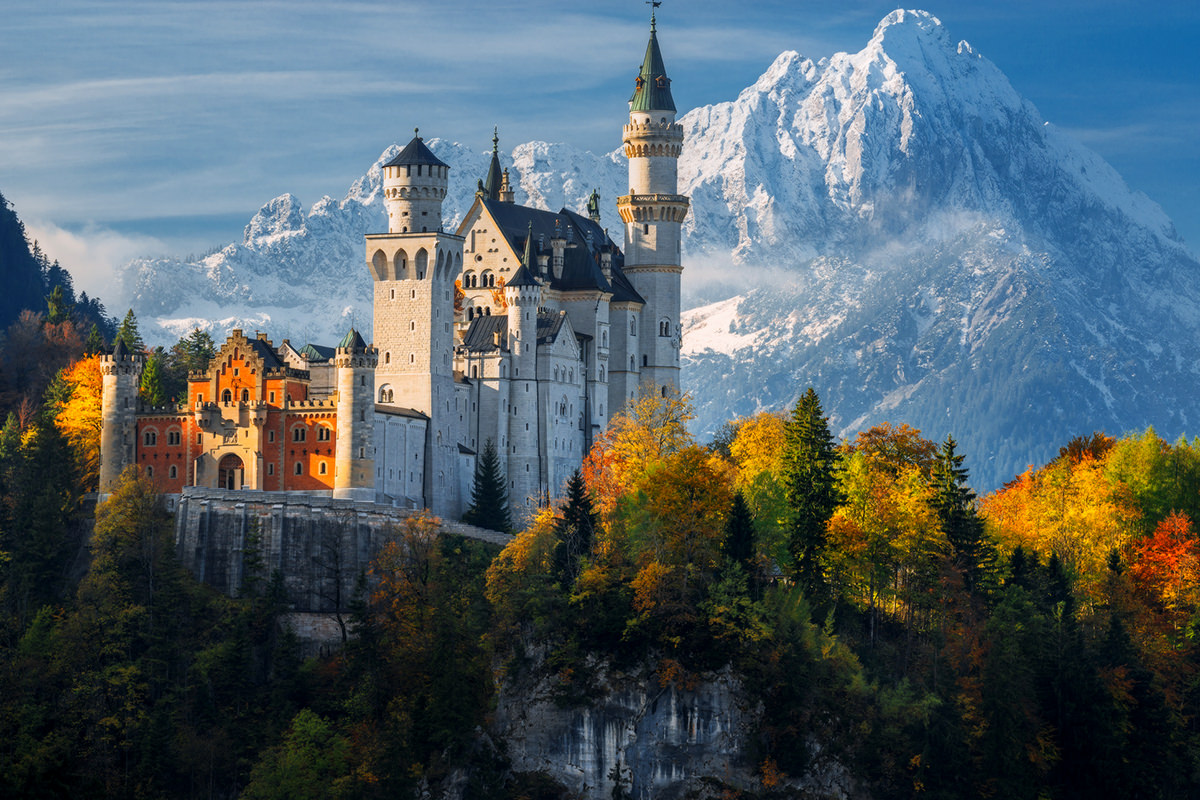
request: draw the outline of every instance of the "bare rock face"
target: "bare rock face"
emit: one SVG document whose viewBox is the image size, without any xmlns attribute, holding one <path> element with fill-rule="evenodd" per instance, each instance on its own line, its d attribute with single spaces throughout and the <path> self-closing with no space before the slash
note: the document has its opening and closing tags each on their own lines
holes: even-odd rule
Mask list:
<svg viewBox="0 0 1200 800">
<path fill-rule="evenodd" d="M 727 670 L 684 689 L 670 683 L 663 687 L 655 677 L 609 673 L 601 680 L 604 696 L 584 707 L 561 708 L 553 697 L 554 678 L 545 679 L 531 686 L 508 683 L 501 687 L 495 718 L 495 731 L 506 743 L 514 771 L 546 773 L 585 798 L 612 798 L 618 784 L 625 795 L 635 798 L 680 798 L 704 785 L 702 778 L 709 777 L 744 787 L 754 785 L 753 766 L 745 762 L 745 741 L 754 731 L 754 717 L 739 706 L 740 684 Z"/>
<path fill-rule="evenodd" d="M 492 733 L 504 744 L 514 772 L 541 772 L 551 777 L 580 798 L 607 800 L 616 797 L 663 800 L 688 797 L 720 797 L 726 788 L 757 792 L 764 789 L 748 750 L 758 729 L 758 709 L 748 707 L 740 680 L 728 669 L 687 680 L 685 685 L 663 680 L 649 671 L 637 673 L 603 672 L 596 682 L 602 692 L 584 705 L 566 707 L 556 699 L 557 680 L 553 675 L 530 680 L 508 679 L 500 686 Z M 800 791 L 805 798 L 857 798 L 854 782 L 841 766 L 822 758 L 823 767 L 801 779 L 786 780 L 774 789 Z"/>
</svg>

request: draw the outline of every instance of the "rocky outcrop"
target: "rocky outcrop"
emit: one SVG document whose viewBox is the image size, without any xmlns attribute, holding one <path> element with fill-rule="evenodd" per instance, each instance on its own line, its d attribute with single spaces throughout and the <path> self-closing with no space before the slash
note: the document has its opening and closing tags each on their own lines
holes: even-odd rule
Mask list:
<svg viewBox="0 0 1200 800">
<path fill-rule="evenodd" d="M 504 743 L 514 772 L 542 772 L 565 786 L 576 796 L 596 800 L 618 797 L 665 800 L 673 798 L 719 796 L 726 787 L 755 793 L 764 789 L 749 749 L 758 727 L 759 709 L 749 706 L 740 680 L 729 669 L 679 682 L 664 680 L 650 670 L 637 673 L 606 671 L 596 681 L 602 692 L 585 705 L 565 706 L 557 699 L 557 676 L 505 680 L 500 687 L 492 732 Z M 847 772 L 834 764 L 800 780 L 786 781 L 774 788 L 795 790 L 814 798 L 847 798 L 857 796 Z"/>
</svg>

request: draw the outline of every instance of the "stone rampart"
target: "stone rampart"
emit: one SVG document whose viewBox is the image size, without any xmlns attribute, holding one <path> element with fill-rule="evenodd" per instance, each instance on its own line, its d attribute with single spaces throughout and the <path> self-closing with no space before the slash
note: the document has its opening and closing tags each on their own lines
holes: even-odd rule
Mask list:
<svg viewBox="0 0 1200 800">
<path fill-rule="evenodd" d="M 181 561 L 196 578 L 232 596 L 237 596 L 256 560 L 246 544 L 258 536 L 261 579 L 265 582 L 276 572 L 282 577 L 288 602 L 295 612 L 331 612 L 347 606 L 359 575 L 367 570 L 370 560 L 405 519 L 424 513 L 366 502 L 311 495 L 187 487 L 179 498 L 176 510 L 176 550 Z M 442 521 L 438 531 L 488 542 L 503 547 L 512 537 L 455 521 Z"/>
</svg>

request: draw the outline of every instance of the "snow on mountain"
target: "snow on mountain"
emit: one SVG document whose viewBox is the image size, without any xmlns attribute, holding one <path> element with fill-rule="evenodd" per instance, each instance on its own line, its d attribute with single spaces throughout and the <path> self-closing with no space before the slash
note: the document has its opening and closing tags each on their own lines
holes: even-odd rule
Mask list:
<svg viewBox="0 0 1200 800">
<path fill-rule="evenodd" d="M 1195 391 L 1200 337 L 1200 269 L 1157 204 L 1130 189 L 1106 162 L 1043 120 L 995 67 L 926 12 L 896 11 L 884 18 L 862 51 L 815 61 L 787 51 L 733 101 L 693 109 L 681 119 L 686 135 L 680 166 L 681 191 L 693 198 L 685 233 L 685 297 L 699 305 L 685 315 L 684 382 L 697 403 L 699 432 L 707 433 L 732 416 L 788 406 L 810 384 L 817 389 L 838 433 L 847 435 L 884 419 L 915 425 L 937 440 L 952 432 L 964 447 L 976 486 L 989 487 L 1054 454 L 1071 436 L 1103 428 L 1114 434 L 1153 423 L 1172 436 L 1200 417 Z M 139 260 L 126 267 L 124 286 L 146 328 L 171 341 L 199 322 L 221 333 L 235 325 L 322 343 L 336 341 L 351 324 L 370 329 L 370 280 L 364 264 L 362 234 L 386 229 L 379 189 L 382 164 L 397 151 L 393 145 L 339 202 L 325 196 L 307 210 L 290 194 L 267 203 L 249 223 L 243 239 L 197 261 Z M 521 143 L 507 157 L 519 201 L 545 208 L 582 207 L 597 187 L 614 234 L 620 224 L 611 205 L 627 184 L 620 151 L 598 156 L 563 144 Z M 428 144 L 452 169 L 447 226 L 462 219 L 489 155 L 442 139 Z"/>
</svg>

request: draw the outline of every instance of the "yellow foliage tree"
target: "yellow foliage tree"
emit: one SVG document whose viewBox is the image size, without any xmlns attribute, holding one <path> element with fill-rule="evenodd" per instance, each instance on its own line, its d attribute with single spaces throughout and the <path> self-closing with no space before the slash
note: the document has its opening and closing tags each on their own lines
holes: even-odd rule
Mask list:
<svg viewBox="0 0 1200 800">
<path fill-rule="evenodd" d="M 82 359 L 60 372 L 61 392 L 54 408 L 54 424 L 67 441 L 73 452 L 84 487 L 95 489 L 98 484 L 100 448 L 102 372 L 98 355 Z"/>
</svg>

